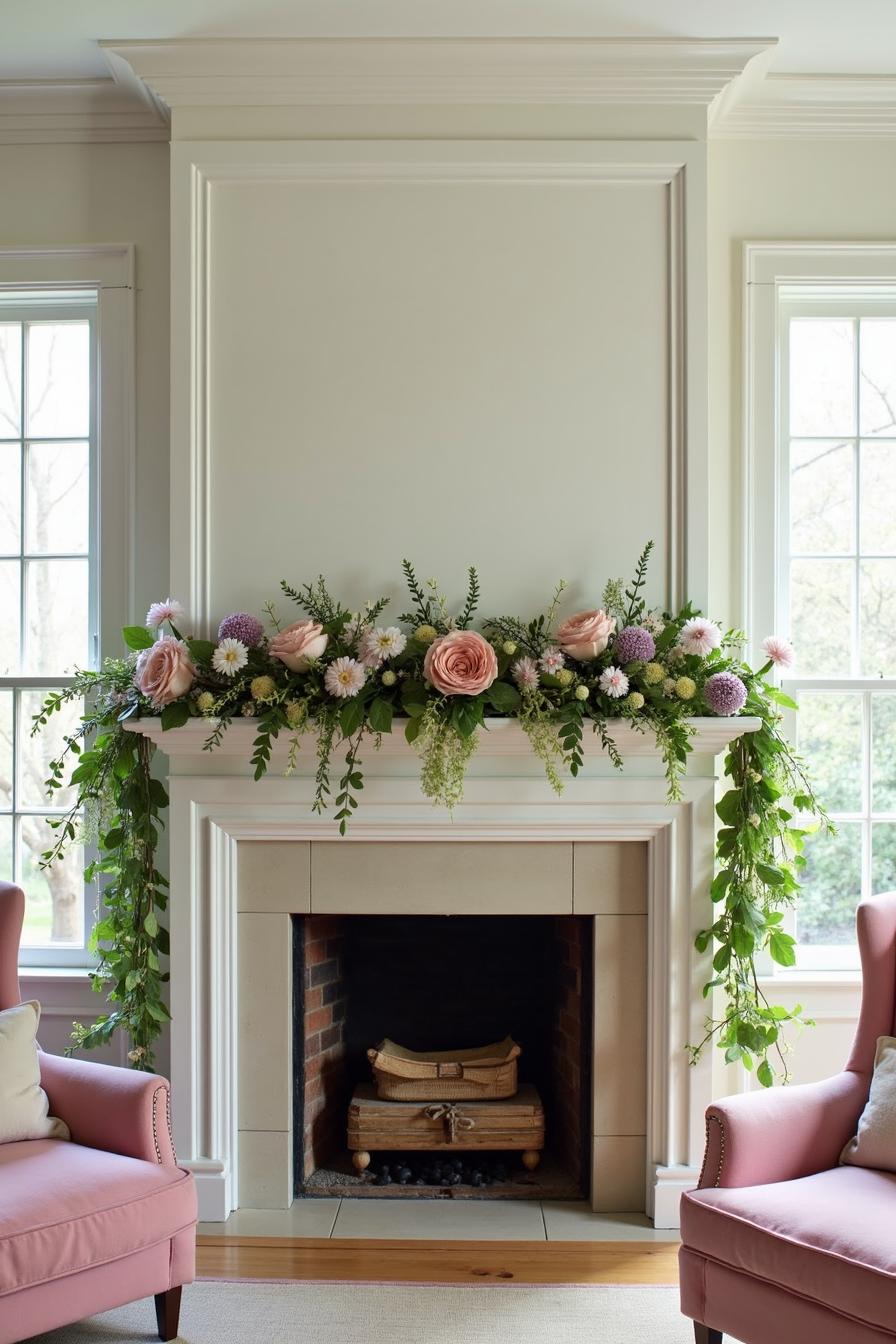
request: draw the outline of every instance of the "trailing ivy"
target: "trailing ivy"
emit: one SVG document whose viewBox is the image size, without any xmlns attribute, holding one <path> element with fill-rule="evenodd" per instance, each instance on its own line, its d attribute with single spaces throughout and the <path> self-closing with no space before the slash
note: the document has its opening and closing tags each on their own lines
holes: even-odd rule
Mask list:
<svg viewBox="0 0 896 1344">
<path fill-rule="evenodd" d="M 314 812 L 332 812 L 341 835 L 348 829 L 364 788 L 363 749 L 399 727 L 420 758 L 420 788 L 435 803 L 452 810 L 463 798 L 465 776 L 488 718 L 516 718 L 555 792 L 584 770 L 590 737 L 616 769 L 624 765 L 615 732 L 619 722 L 653 737 L 664 761 L 670 802 L 679 801 L 696 714 L 755 715 L 760 729 L 735 738 L 724 761 L 730 787 L 719 802 L 718 873 L 711 886 L 716 918 L 696 937 L 697 952 L 712 959 L 705 1037 L 688 1048 L 694 1061 L 714 1038 L 730 1060 L 755 1070 L 763 1085 L 788 1075 L 782 1029 L 806 1022 L 801 1011 L 769 1003 L 758 970 L 762 960 L 792 965 L 795 944 L 784 928 L 785 911 L 797 899 L 804 839 L 814 824 L 830 825 L 780 727 L 780 709 L 790 704 L 770 680 L 771 662 L 755 673 L 742 660 L 738 632 L 724 633 L 688 605 L 676 613 L 647 608 L 648 543 L 629 585 L 613 579 L 604 587 L 603 608 L 556 624 L 565 583 L 558 584 L 546 611 L 527 621 L 512 615 L 489 618 L 481 635 L 470 628 L 481 598 L 478 573 L 469 568 L 465 599 L 455 608 L 432 578 L 421 582 L 409 560 L 402 563 L 411 603 L 396 627 L 380 625 L 385 597 L 352 612 L 331 594 L 323 578 L 281 591 L 300 608 L 301 619 L 286 627 L 271 604 L 266 609 L 273 633 L 245 612 L 225 618 L 217 641 L 181 636 L 178 603 L 155 604 L 147 618 L 156 629 L 129 625 L 123 633 L 130 657 L 106 661 L 97 672 L 78 672 L 70 688 L 49 694 L 33 725 L 36 733 L 67 703 L 86 704 L 83 720 L 50 768 L 50 797 L 71 782 L 76 795 L 67 814 L 52 821 L 58 836 L 41 861 L 50 866 L 71 844 L 84 843 L 96 853 L 85 874 L 97 893 L 94 987 L 107 996 L 109 1009 L 87 1028 L 76 1028 L 73 1048 L 105 1044 L 120 1029 L 130 1038 L 129 1058 L 138 1069 L 153 1066 L 153 1043 L 169 1016 L 164 1002 L 167 886 L 155 858 L 168 796 L 152 771 L 154 747 L 129 721 L 140 716 L 156 716 L 166 732 L 200 720 L 205 726 L 205 750 L 217 749 L 235 718 L 247 717 L 254 727 L 250 767 L 258 780 L 270 769 L 282 734 L 287 740 L 286 770 L 296 770 L 306 735 L 314 738 Z M 330 770 L 337 750 L 345 759 L 334 787 Z"/>
</svg>

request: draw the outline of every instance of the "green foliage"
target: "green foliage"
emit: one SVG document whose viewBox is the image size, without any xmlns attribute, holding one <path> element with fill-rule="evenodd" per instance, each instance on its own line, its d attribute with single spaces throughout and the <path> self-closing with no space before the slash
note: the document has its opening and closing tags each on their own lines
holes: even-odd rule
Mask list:
<svg viewBox="0 0 896 1344">
<path fill-rule="evenodd" d="M 435 803 L 452 810 L 462 800 L 465 774 L 488 716 L 516 717 L 555 792 L 585 768 L 587 727 L 613 766 L 622 769 L 617 724 L 652 735 L 664 759 L 670 801 L 678 801 L 691 747 L 692 717 L 707 712 L 702 686 L 717 671 L 733 671 L 748 689 L 745 712 L 760 719 L 760 730 L 735 740 L 724 762 L 730 786 L 718 803 L 717 873 L 712 884 L 713 922 L 696 938 L 696 948 L 713 966 L 703 993 L 710 1009 L 704 1040 L 689 1048 L 693 1059 L 715 1038 L 729 1061 L 739 1061 L 767 1085 L 786 1070 L 782 1030 L 806 1019 L 766 1000 L 756 968 L 760 956 L 784 967 L 794 963 L 795 943 L 783 926 L 783 913 L 797 898 L 811 823 L 793 818 L 813 813 L 825 821 L 800 763 L 779 730 L 779 708 L 789 702 L 775 687 L 740 661 L 736 631 L 704 660 L 677 647 L 682 625 L 697 612 L 689 604 L 674 614 L 649 612 L 644 601 L 651 544 L 646 545 L 629 586 L 615 579 L 604 589 L 604 607 L 618 623 L 649 623 L 657 650 L 651 663 L 625 666 L 630 690 L 614 700 L 601 685 L 602 672 L 615 664 L 614 641 L 593 660 L 543 668 L 539 660 L 556 647 L 555 626 L 565 583 L 558 583 L 547 610 L 526 621 L 513 616 L 492 617 L 483 626 L 496 654 L 497 677 L 480 695 L 443 696 L 423 675 L 426 650 L 432 637 L 469 628 L 481 598 L 477 571 L 469 568 L 466 599 L 454 615 L 434 578 L 420 582 L 410 561 L 402 562 L 412 608 L 398 619 L 410 629 L 378 665 L 362 643 L 387 605 L 382 598 L 354 614 L 331 594 L 323 577 L 297 588 L 280 586 L 327 635 L 327 649 L 302 672 L 291 671 L 262 644 L 247 651 L 246 665 L 229 678 L 213 669 L 214 642 L 185 637 L 197 674 L 192 690 L 159 710 L 134 685 L 134 655 L 150 647 L 154 637 L 142 627 L 126 627 L 129 658 L 107 661 L 98 673 L 78 673 L 71 688 L 50 692 L 34 723 L 36 732 L 69 701 L 86 701 L 83 723 L 50 767 L 49 794 L 65 788 L 67 771 L 77 796 L 69 812 L 52 822 L 58 839 L 43 861 L 51 863 L 81 837 L 80 815 L 89 817 L 99 855 L 87 874 L 99 887 L 102 909 L 95 936 L 95 986 L 108 995 L 110 1010 L 76 1033 L 75 1044 L 90 1048 L 123 1029 L 131 1039 L 131 1060 L 138 1067 L 151 1067 L 153 1043 L 165 1021 L 166 885 L 154 862 L 167 797 L 152 773 L 153 746 L 131 728 L 134 716 L 155 715 L 169 732 L 198 717 L 208 725 L 204 748 L 214 751 L 237 715 L 254 722 L 251 764 L 256 780 L 270 769 L 280 734 L 288 734 L 287 772 L 295 769 L 304 733 L 315 737 L 314 812 L 332 811 L 340 834 L 345 834 L 363 791 L 363 744 L 394 730 L 396 718 L 420 759 L 421 789 Z M 358 659 L 364 653 L 363 684 L 340 699 L 327 686 L 327 669 L 336 658 Z M 331 785 L 331 762 L 337 750 L 345 750 L 337 787 Z M 828 861 L 814 836 L 809 855 L 816 865 Z M 717 997 L 725 1007 L 713 1016 Z"/>
</svg>

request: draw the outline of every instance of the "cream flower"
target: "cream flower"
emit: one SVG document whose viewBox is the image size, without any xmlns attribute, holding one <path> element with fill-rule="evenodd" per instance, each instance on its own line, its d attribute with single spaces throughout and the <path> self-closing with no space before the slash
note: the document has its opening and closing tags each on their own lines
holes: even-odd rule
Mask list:
<svg viewBox="0 0 896 1344">
<path fill-rule="evenodd" d="M 212 665 L 215 671 L 228 677 L 234 677 L 248 662 L 248 651 L 245 645 L 237 639 L 228 638 L 220 641 L 214 651 L 212 658 Z"/>
<path fill-rule="evenodd" d="M 163 602 L 152 603 L 148 611 L 145 623 L 148 628 L 156 629 L 166 622 L 179 622 L 185 617 L 185 611 L 181 603 L 176 599 L 169 597 Z"/>
<path fill-rule="evenodd" d="M 358 660 L 347 657 L 342 657 L 337 659 L 327 667 L 324 678 L 326 689 L 336 698 L 351 698 L 357 695 L 364 685 L 366 678 L 366 669 Z"/>
<path fill-rule="evenodd" d="M 627 676 L 621 669 L 611 666 L 602 671 L 599 681 L 600 690 L 610 698 L 617 699 L 627 696 L 629 689 L 629 681 Z"/>
<path fill-rule="evenodd" d="M 705 657 L 714 649 L 720 646 L 722 639 L 722 633 L 718 625 L 704 617 L 696 617 L 686 621 L 679 635 L 678 643 L 685 653 Z"/>
</svg>

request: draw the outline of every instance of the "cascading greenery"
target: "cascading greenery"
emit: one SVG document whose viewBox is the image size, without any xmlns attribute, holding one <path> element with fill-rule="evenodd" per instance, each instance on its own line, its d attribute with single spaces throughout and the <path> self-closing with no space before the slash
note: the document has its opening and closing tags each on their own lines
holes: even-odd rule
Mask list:
<svg viewBox="0 0 896 1344">
<path fill-rule="evenodd" d="M 207 723 L 206 749 L 214 751 L 236 716 L 252 719 L 255 729 L 251 760 L 256 780 L 268 771 L 278 738 L 287 740 L 286 772 L 296 769 L 306 734 L 315 738 L 315 811 L 331 811 L 343 835 L 363 792 L 363 747 L 392 731 L 396 717 L 420 758 L 421 790 L 435 803 L 451 808 L 462 800 L 465 774 L 487 716 L 516 718 L 556 792 L 584 767 L 586 733 L 595 734 L 612 765 L 623 766 L 611 725 L 619 719 L 654 737 L 665 764 L 670 802 L 680 800 L 695 714 L 738 712 L 756 716 L 760 730 L 737 737 L 724 761 L 731 787 L 719 803 L 718 873 L 711 887 L 718 917 L 695 940 L 699 953 L 712 952 L 713 973 L 704 990 L 710 1008 L 704 1040 L 688 1048 L 694 1061 L 714 1037 L 729 1059 L 755 1069 L 764 1086 L 788 1074 L 782 1028 L 805 1018 L 767 1001 L 757 968 L 763 956 L 786 966 L 794 961 L 794 941 L 782 928 L 785 910 L 798 896 L 803 843 L 810 828 L 829 824 L 781 728 L 780 709 L 789 703 L 769 679 L 771 662 L 755 673 L 740 659 L 741 636 L 723 633 L 688 605 L 676 614 L 648 609 L 645 596 L 649 543 L 627 589 L 620 580 L 606 584 L 601 611 L 581 613 L 604 637 L 583 646 L 556 620 L 565 585 L 558 585 L 547 611 L 528 621 L 500 615 L 471 630 L 481 594 L 478 574 L 470 568 L 466 599 L 455 614 L 434 580 L 419 581 L 409 561 L 402 565 L 412 604 L 396 626 L 379 626 L 386 598 L 354 613 L 332 597 L 323 578 L 299 588 L 280 586 L 306 617 L 284 629 L 273 605 L 266 608 L 273 632 L 266 638 L 255 619 L 239 613 L 221 625 L 259 630 L 258 639 L 184 639 L 169 616 L 170 635 L 133 625 L 122 632 L 131 657 L 107 660 L 98 671 L 78 672 L 69 688 L 50 694 L 33 724 L 36 733 L 68 702 L 87 705 L 82 722 L 51 766 L 50 795 L 65 787 L 67 771 L 76 796 L 42 862 L 52 864 L 73 844 L 85 844 L 98 854 L 85 873 L 98 892 L 99 910 L 92 945 L 98 960 L 92 983 L 107 997 L 109 1011 L 73 1033 L 73 1049 L 104 1045 L 118 1029 L 127 1033 L 134 1067 L 152 1068 L 153 1043 L 170 1015 L 164 1003 L 167 885 L 154 860 L 168 795 L 152 771 L 154 745 L 127 725 L 136 716 L 156 716 L 167 731 L 199 718 Z M 460 650 L 460 689 L 440 675 L 437 654 Z M 723 672 L 737 693 L 736 709 L 721 708 L 711 680 Z M 318 651 L 305 659 L 283 657 L 283 638 Z M 148 676 L 160 657 L 174 664 L 177 677 Z M 344 761 L 334 785 L 332 763 L 338 753 Z"/>
</svg>

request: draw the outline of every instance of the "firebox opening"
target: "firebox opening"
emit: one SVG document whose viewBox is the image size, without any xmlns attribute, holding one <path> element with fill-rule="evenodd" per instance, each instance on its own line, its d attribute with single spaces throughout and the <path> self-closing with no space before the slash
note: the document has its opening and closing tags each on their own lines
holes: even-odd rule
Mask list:
<svg viewBox="0 0 896 1344">
<path fill-rule="evenodd" d="M 579 1198 L 588 1191 L 591 1112 L 592 918 L 572 916 L 310 916 L 294 916 L 294 1043 L 295 1167 L 297 1196 L 332 1195 L 402 1197 Z M 367 1051 L 386 1037 L 416 1051 L 474 1048 L 510 1035 L 522 1047 L 518 1083 L 535 1087 L 544 1105 L 546 1139 L 542 1161 L 536 1171 L 526 1171 L 517 1152 L 373 1152 L 369 1170 L 360 1175 L 352 1165 L 346 1134 L 349 1103 L 356 1087 L 372 1080 Z M 385 1163 L 394 1175 L 387 1181 L 382 1174 Z M 446 1169 L 452 1157 L 457 1181 Z"/>
</svg>

